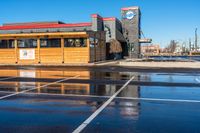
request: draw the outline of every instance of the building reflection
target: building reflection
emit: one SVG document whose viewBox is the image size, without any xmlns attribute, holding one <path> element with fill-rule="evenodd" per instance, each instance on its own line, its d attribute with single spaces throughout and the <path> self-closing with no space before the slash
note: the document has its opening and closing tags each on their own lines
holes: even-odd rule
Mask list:
<svg viewBox="0 0 200 133">
<path fill-rule="evenodd" d="M 62 94 L 60 95 L 66 94 L 75 95 L 98 96 L 111 96 L 120 89 L 123 85 L 107 84 L 102 84 L 84 83 L 86 84 L 78 83 L 60 83 L 52 84 L 44 87 L 40 87 L 47 84 L 47 82 L 0 82 L 0 91 L 18 92 L 26 90 L 33 88 L 37 89 L 31 92 L 32 93 L 43 94 L 41 93 L 49 94 Z M 135 80 L 139 81 L 141 76 L 137 73 L 112 72 L 111 73 L 105 72 L 100 72 L 86 71 L 88 70 L 82 71 L 69 71 L 65 70 L 61 71 L 41 70 L 33 69 L 31 70 L 8 70 L 7 73 L 0 73 L 1 77 L 5 76 L 12 77 L 35 78 L 61 79 L 68 77 L 72 77 L 76 75 L 80 75 L 79 79 L 92 80 L 90 79 L 109 80 L 126 80 L 130 79 L 134 74 Z M 129 85 L 117 96 L 121 99 L 116 99 L 110 104 L 110 108 L 114 108 L 118 107 L 122 116 L 137 119 L 139 115 L 139 111 L 140 105 L 138 101 L 134 100 L 123 100 L 123 97 L 134 98 L 140 98 L 140 87 L 133 85 Z M 104 103 L 106 99 L 95 101 L 85 101 L 85 104 L 89 104 L 93 105 L 95 110 Z M 80 102 L 83 103 L 83 101 Z"/>
</svg>

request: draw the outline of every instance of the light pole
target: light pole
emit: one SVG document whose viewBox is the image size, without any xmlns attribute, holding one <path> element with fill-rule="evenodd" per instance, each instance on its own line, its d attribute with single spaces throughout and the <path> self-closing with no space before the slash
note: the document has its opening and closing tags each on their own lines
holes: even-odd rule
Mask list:
<svg viewBox="0 0 200 133">
<path fill-rule="evenodd" d="M 198 47 L 198 46 L 197 42 L 198 44 L 197 40 L 198 42 L 197 38 L 198 34 L 197 36 L 197 31 L 198 29 L 196 27 L 195 32 L 195 50 L 197 53 Z"/>
</svg>

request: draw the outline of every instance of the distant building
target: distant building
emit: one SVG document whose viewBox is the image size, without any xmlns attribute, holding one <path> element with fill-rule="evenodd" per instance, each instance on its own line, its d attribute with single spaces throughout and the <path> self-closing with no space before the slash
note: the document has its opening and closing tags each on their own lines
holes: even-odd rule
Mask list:
<svg viewBox="0 0 200 133">
<path fill-rule="evenodd" d="M 141 53 L 144 55 L 158 55 L 160 52 L 160 46 L 158 45 L 144 45 L 146 46 L 141 46 Z"/>
<path fill-rule="evenodd" d="M 179 54 L 180 54 L 184 51 L 183 50 L 182 46 L 178 45 L 177 45 L 175 49 L 174 53 Z"/>
</svg>

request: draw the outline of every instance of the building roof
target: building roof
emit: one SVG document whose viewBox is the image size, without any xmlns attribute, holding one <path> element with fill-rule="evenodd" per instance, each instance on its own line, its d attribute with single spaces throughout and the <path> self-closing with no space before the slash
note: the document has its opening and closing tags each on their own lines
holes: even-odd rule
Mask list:
<svg viewBox="0 0 200 133">
<path fill-rule="evenodd" d="M 139 7 L 137 6 L 131 6 L 133 7 L 129 7 L 121 8 L 121 10 L 125 10 L 123 11 L 134 9 L 139 9 Z"/>
<path fill-rule="evenodd" d="M 33 22 L 17 23 L 6 23 L 1 26 L 0 25 L 0 30 L 16 30 L 33 29 L 37 29 L 54 28 L 62 28 L 79 27 L 88 27 L 92 26 L 92 23 L 91 22 L 81 23 L 69 23 L 67 24 L 63 22 L 59 21 L 45 21 L 41 22 Z M 103 20 L 104 21 L 117 21 L 121 23 L 120 20 L 119 20 L 115 17 L 110 17 L 104 18 L 102 17 L 98 14 L 92 14 L 91 17 L 94 18 L 99 18 Z"/>
<path fill-rule="evenodd" d="M 104 21 L 119 21 L 120 23 L 120 20 L 118 18 L 114 17 L 106 17 L 104 18 L 102 17 L 98 14 L 92 14 L 91 17 L 94 18 L 99 18 L 103 20 Z"/>
<path fill-rule="evenodd" d="M 61 23 L 62 24 L 58 23 L 49 23 L 33 22 L 31 23 L 23 23 L 11 24 L 0 26 L 0 30 L 11 30 L 26 29 L 35 29 L 50 28 L 59 28 L 74 27 L 85 27 L 90 26 L 93 24 L 91 23 L 71 23 L 67 24 Z"/>
<path fill-rule="evenodd" d="M 88 33 L 90 32 L 63 32 L 65 33 L 61 32 L 56 32 L 58 33 L 28 33 L 14 34 L 0 34 L 0 40 L 1 38 L 3 39 L 8 38 L 23 37 L 34 37 L 41 36 L 43 37 L 48 36 L 48 37 L 52 36 L 56 37 L 54 36 L 73 36 L 71 35 L 76 36 L 84 36 L 84 37 L 88 36 Z"/>
<path fill-rule="evenodd" d="M 4 23 L 3 26 L 14 26 L 27 25 L 35 25 L 48 24 L 66 24 L 64 22 L 58 21 L 44 21 L 40 22 L 32 22 L 18 23 Z"/>
</svg>

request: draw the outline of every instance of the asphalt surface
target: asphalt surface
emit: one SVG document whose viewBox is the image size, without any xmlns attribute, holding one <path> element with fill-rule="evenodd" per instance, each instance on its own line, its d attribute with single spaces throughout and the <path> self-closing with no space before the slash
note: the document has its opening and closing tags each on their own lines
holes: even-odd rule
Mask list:
<svg viewBox="0 0 200 133">
<path fill-rule="evenodd" d="M 89 67 L 91 68 L 71 67 L 1 67 L 0 72 L 0 132 L 5 133 L 61 133 L 72 132 L 76 129 L 87 119 L 100 108 L 118 91 L 124 86 L 131 77 L 135 77 L 132 81 L 120 91 L 120 93 L 90 122 L 87 125 L 81 132 L 117 132 L 122 133 L 126 132 L 143 133 L 187 133 L 189 132 L 196 133 L 200 132 L 199 124 L 200 120 L 200 74 L 198 70 L 188 70 L 150 69 L 139 69 L 111 67 L 106 68 L 102 67 Z"/>
</svg>

